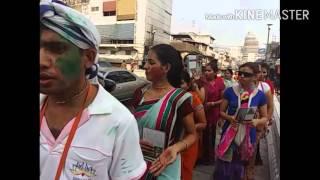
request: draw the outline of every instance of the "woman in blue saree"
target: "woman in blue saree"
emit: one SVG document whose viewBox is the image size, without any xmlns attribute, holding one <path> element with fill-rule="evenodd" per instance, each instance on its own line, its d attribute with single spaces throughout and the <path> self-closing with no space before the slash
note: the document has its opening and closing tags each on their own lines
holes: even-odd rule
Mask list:
<svg viewBox="0 0 320 180">
<path fill-rule="evenodd" d="M 267 107 L 265 94 L 256 87 L 254 83 L 257 73 L 260 71 L 254 63 L 245 63 L 239 67 L 239 83 L 225 90 L 220 112 L 221 117 L 226 120 L 222 128 L 222 135 L 218 146 L 216 152 L 218 158 L 214 174 L 214 180 L 241 180 L 248 179 L 247 176 L 245 167 L 254 154 L 256 142 L 256 132 L 257 128 L 264 128 L 265 124 L 267 121 Z M 236 113 L 238 108 L 247 108 L 249 107 L 256 107 L 259 114 L 259 118 L 254 118 L 249 121 L 237 122 Z"/>
</svg>

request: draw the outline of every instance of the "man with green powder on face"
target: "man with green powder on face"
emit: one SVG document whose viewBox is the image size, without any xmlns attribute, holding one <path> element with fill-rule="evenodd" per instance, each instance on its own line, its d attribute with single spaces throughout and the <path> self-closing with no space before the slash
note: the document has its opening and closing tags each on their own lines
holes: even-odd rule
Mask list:
<svg viewBox="0 0 320 180">
<path fill-rule="evenodd" d="M 104 180 L 115 179 L 119 180 L 138 179 L 142 176 L 146 168 L 139 144 L 139 135 L 136 121 L 133 116 L 124 106 L 97 83 L 96 78 L 98 68 L 97 59 L 100 37 L 94 25 L 81 14 L 58 1 L 40 1 L 40 119 L 40 180 L 72 180 L 77 179 L 81 180 L 88 179 Z"/>
</svg>

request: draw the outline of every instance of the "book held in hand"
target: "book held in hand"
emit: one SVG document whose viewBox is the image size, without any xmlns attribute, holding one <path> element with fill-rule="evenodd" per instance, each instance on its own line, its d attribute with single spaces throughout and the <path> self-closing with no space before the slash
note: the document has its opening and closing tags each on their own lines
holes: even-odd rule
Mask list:
<svg viewBox="0 0 320 180">
<path fill-rule="evenodd" d="M 158 157 L 159 157 L 162 152 L 163 152 L 165 145 L 165 133 L 161 131 L 147 128 L 143 128 L 142 138 L 143 140 L 148 142 L 153 145 L 153 147 L 146 149 L 142 149 L 143 155 L 145 160 L 148 161 L 152 162 L 153 161 Z"/>
<path fill-rule="evenodd" d="M 239 108 L 237 111 L 236 120 L 237 118 L 238 122 L 246 121 L 250 121 L 250 120 L 254 119 L 257 109 L 257 107 L 250 107 L 246 108 Z"/>
</svg>

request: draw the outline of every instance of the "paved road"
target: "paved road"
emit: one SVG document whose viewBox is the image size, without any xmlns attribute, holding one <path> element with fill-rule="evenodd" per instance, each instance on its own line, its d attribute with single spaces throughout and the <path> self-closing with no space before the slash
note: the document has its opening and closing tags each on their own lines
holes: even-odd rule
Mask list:
<svg viewBox="0 0 320 180">
<path fill-rule="evenodd" d="M 267 144 L 266 139 L 262 139 L 260 142 L 260 147 L 261 157 L 263 161 L 263 165 L 261 166 L 256 166 L 256 174 L 255 180 L 270 180 L 269 173 L 268 155 L 267 150 Z M 193 176 L 193 180 L 214 180 L 213 177 L 214 166 L 209 166 L 199 165 L 194 169 Z"/>
</svg>

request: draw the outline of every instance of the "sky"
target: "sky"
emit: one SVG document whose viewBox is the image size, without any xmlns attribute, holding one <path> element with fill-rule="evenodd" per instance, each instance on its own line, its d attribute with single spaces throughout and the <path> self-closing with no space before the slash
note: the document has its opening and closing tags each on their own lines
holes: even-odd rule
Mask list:
<svg viewBox="0 0 320 180">
<path fill-rule="evenodd" d="M 181 32 L 194 32 L 202 34 L 210 34 L 215 38 L 214 45 L 221 46 L 243 46 L 245 36 L 249 31 L 255 34 L 259 42 L 259 47 L 266 47 L 268 30 L 267 25 L 269 23 L 274 24 L 271 26 L 269 42 L 276 36 L 278 41 L 280 37 L 280 21 L 277 19 L 274 20 L 270 19 L 260 20 L 205 20 L 205 14 L 223 14 L 234 13 L 235 9 L 251 9 L 272 10 L 276 11 L 280 9 L 280 0 L 172 0 L 172 8 L 171 31 L 173 34 Z"/>
</svg>

